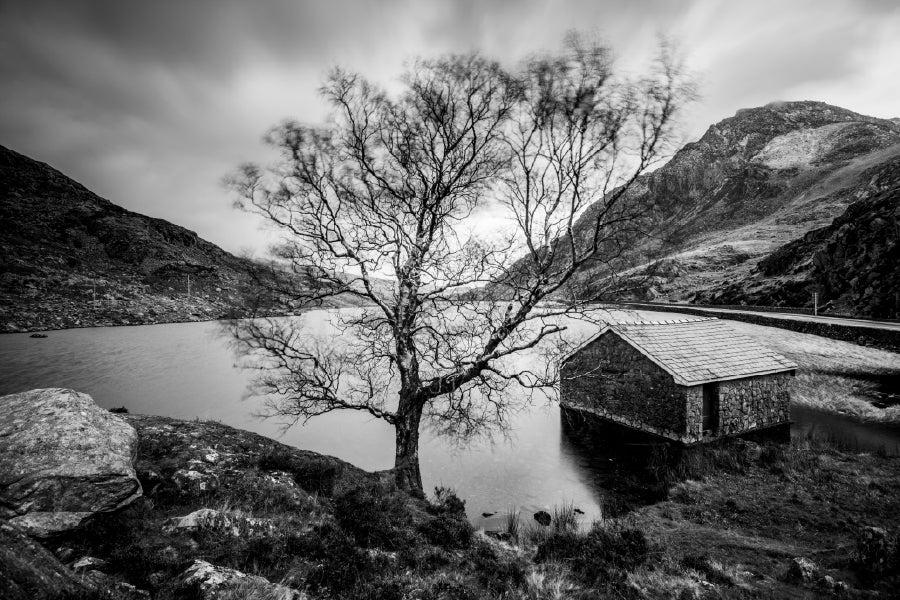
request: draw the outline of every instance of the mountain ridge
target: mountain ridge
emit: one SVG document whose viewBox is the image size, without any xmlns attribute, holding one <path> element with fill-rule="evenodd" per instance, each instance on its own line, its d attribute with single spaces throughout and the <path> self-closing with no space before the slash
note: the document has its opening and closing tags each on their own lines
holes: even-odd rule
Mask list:
<svg viewBox="0 0 900 600">
<path fill-rule="evenodd" d="M 251 261 L 231 254 L 185 228 L 163 220 L 127 210 L 102 197 L 47 164 L 0 145 L 0 300 L 0 331 L 39 330 L 81 326 L 205 320 L 230 314 L 242 304 L 249 279 L 262 268 Z"/>
<path fill-rule="evenodd" d="M 677 301 L 712 300 L 722 285 L 750 277 L 758 262 L 783 245 L 815 229 L 827 226 L 852 204 L 882 191 L 871 183 L 896 170 L 895 159 L 900 156 L 900 122 L 874 118 L 820 102 L 804 101 L 771 103 L 761 107 L 739 110 L 734 115 L 710 126 L 699 140 L 685 145 L 663 167 L 644 175 L 626 195 L 626 201 L 640 203 L 650 209 L 645 228 L 649 236 L 634 243 L 630 268 L 625 274 L 632 287 L 631 299 Z M 579 275 L 578 285 L 589 292 L 602 289 L 603 271 L 589 268 Z M 586 229 L 598 207 L 589 207 L 575 228 Z M 759 302 L 778 302 L 778 297 L 756 296 Z"/>
<path fill-rule="evenodd" d="M 821 303 L 857 316 L 897 317 L 897 305 L 880 297 L 897 293 L 882 281 L 893 277 L 889 262 L 900 227 L 893 227 L 892 190 L 900 189 L 900 119 L 878 119 L 820 102 L 778 102 L 741 111 L 709 127 L 699 139 L 682 147 L 665 165 L 640 177 L 624 199 L 648 207 L 647 237 L 633 242 L 624 274 L 633 284 L 623 299 L 809 306 L 812 286 L 821 290 Z M 69 327 L 214 319 L 238 312 L 260 264 L 235 256 L 177 224 L 129 211 L 99 196 L 52 167 L 0 145 L 0 331 L 38 330 Z M 823 265 L 849 273 L 841 257 L 853 256 L 852 269 L 873 271 L 881 279 L 845 286 L 822 271 Z M 590 265 L 577 275 L 576 286 L 588 297 L 599 295 L 606 272 Z M 843 222 L 886 222 L 889 226 L 857 231 L 856 238 L 826 230 L 841 217 Z M 575 226 L 584 232 L 598 206 L 589 207 Z M 786 271 L 773 270 L 779 256 L 793 257 Z"/>
</svg>

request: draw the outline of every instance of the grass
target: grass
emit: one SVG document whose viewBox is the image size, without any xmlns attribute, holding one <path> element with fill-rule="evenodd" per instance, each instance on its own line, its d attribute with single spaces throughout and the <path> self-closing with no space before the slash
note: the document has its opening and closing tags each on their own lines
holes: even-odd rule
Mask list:
<svg viewBox="0 0 900 600">
<path fill-rule="evenodd" d="M 552 512 L 552 516 L 551 527 L 554 533 L 562 533 L 573 532 L 578 529 L 578 519 L 575 510 L 574 502 L 569 502 L 559 505 L 554 505 Z"/>
<path fill-rule="evenodd" d="M 519 541 L 522 534 L 523 529 L 521 521 L 521 516 L 520 511 L 511 506 L 506 512 L 503 531 L 504 536 L 516 543 Z"/>
<path fill-rule="evenodd" d="M 740 470 L 711 470 L 696 478 L 674 484 L 667 501 L 640 509 L 629 516 L 630 522 L 664 547 L 665 553 L 681 562 L 682 575 L 690 571 L 708 583 L 730 590 L 729 597 L 790 597 L 797 592 L 780 579 L 791 557 L 802 556 L 812 557 L 826 575 L 860 589 L 886 590 L 897 583 L 886 578 L 870 582 L 860 579 L 865 569 L 854 562 L 854 549 L 862 525 L 877 525 L 898 536 L 894 514 L 900 509 L 900 459 L 841 452 L 819 438 L 800 438 L 788 444 L 764 445 L 757 461 L 742 466 Z"/>
<path fill-rule="evenodd" d="M 792 394 L 792 402 L 807 407 L 848 415 L 863 421 L 900 424 L 900 405 L 881 407 L 873 405 L 869 386 L 859 384 L 867 378 L 880 375 L 900 375 L 900 355 L 883 350 L 773 327 L 767 327 L 739 322 L 728 322 L 735 330 L 757 340 L 765 345 L 795 361 L 799 367 Z"/>
</svg>

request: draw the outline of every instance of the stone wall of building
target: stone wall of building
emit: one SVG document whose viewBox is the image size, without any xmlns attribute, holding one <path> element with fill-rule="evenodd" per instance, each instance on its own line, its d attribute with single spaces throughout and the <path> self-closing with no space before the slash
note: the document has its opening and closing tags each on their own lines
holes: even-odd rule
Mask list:
<svg viewBox="0 0 900 600">
<path fill-rule="evenodd" d="M 789 373 L 773 374 L 719 382 L 719 418 L 717 436 L 732 435 L 784 423 L 790 421 L 790 389 L 793 376 Z M 700 413 L 702 422 L 702 386 L 694 386 L 690 395 L 690 414 Z M 690 432 L 696 434 L 696 429 Z"/>
<path fill-rule="evenodd" d="M 574 355 L 562 366 L 560 388 L 562 406 L 583 410 L 627 426 L 672 439 L 684 441 L 687 430 L 687 388 L 676 385 L 670 375 L 613 333 L 606 333 Z"/>
<path fill-rule="evenodd" d="M 713 436 L 703 433 L 703 385 L 684 387 L 674 383 L 672 376 L 613 333 L 607 333 L 578 351 L 561 367 L 560 398 L 563 407 L 578 409 L 636 429 L 689 444 L 769 427 L 789 422 L 792 373 L 782 373 L 718 382 L 718 425 Z"/>
</svg>

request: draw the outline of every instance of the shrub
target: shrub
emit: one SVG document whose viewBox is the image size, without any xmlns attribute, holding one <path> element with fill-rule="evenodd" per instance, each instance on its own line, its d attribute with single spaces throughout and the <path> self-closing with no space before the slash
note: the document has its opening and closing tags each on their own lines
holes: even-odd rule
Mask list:
<svg viewBox="0 0 900 600">
<path fill-rule="evenodd" d="M 569 564 L 573 571 L 589 583 L 622 578 L 624 571 L 631 571 L 649 559 L 650 547 L 643 532 L 637 529 L 629 528 L 608 527 L 596 522 L 587 534 L 580 534 L 572 531 L 550 532 L 540 544 L 534 561 L 538 563 L 560 561 Z"/>
<path fill-rule="evenodd" d="M 464 549 L 470 544 L 474 530 L 471 525 L 466 519 L 455 514 L 445 514 L 428 517 L 417 527 L 429 543 L 444 548 Z"/>
<path fill-rule="evenodd" d="M 277 524 L 275 530 L 264 535 L 248 535 L 234 536 L 227 532 L 203 529 L 195 533 L 194 537 L 199 545 L 198 551 L 205 559 L 214 564 L 234 568 L 241 571 L 259 574 L 273 581 L 281 580 L 290 570 L 298 557 L 308 545 L 307 537 L 299 531 L 297 524 L 288 520 L 283 520 Z"/>
<path fill-rule="evenodd" d="M 334 461 L 322 456 L 315 455 L 311 456 L 300 455 L 290 449 L 275 446 L 269 448 L 260 455 L 257 461 L 258 468 L 265 471 L 284 471 L 290 473 L 298 485 L 308 492 L 321 494 L 329 496 L 333 494 L 336 482 L 340 474 L 340 470 Z"/>
<path fill-rule="evenodd" d="M 526 568 L 527 564 L 524 558 L 514 554 L 508 555 L 497 553 L 492 546 L 482 540 L 478 544 L 474 545 L 473 550 L 469 555 L 480 585 L 494 592 L 501 592 L 510 588 L 517 588 L 524 584 L 526 577 Z"/>
<path fill-rule="evenodd" d="M 247 473 L 239 477 L 227 479 L 218 491 L 218 499 L 227 504 L 258 515 L 301 512 L 305 514 L 315 514 L 319 509 L 316 499 L 300 489 L 293 488 L 288 484 L 282 484 L 272 480 L 259 472 L 257 477 Z"/>
<path fill-rule="evenodd" d="M 359 544 L 365 547 L 395 550 L 400 548 L 410 541 L 411 516 L 407 507 L 405 498 L 394 488 L 385 484 L 371 483 L 350 488 L 334 497 L 334 515 L 339 526 Z"/>
<path fill-rule="evenodd" d="M 465 517 L 465 501 L 459 498 L 454 491 L 450 488 L 439 486 L 435 488 L 435 500 L 431 505 L 433 511 Z"/>
<path fill-rule="evenodd" d="M 301 540 L 295 548 L 297 555 L 309 560 L 296 560 L 284 582 L 288 584 L 296 582 L 307 586 L 315 593 L 328 591 L 338 594 L 347 593 L 354 589 L 363 581 L 370 580 L 377 573 L 383 577 L 392 570 L 390 562 L 384 557 L 359 548 L 351 536 L 341 529 L 331 524 L 325 524 L 316 528 Z M 349 597 L 356 597 L 355 593 Z"/>
</svg>

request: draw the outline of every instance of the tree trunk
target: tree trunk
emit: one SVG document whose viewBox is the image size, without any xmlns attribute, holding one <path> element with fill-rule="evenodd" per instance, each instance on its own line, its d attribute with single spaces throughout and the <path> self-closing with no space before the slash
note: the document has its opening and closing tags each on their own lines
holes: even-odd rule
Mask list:
<svg viewBox="0 0 900 600">
<path fill-rule="evenodd" d="M 396 438 L 395 464 L 394 469 L 395 480 L 398 487 L 419 496 L 424 497 L 423 486 L 420 473 L 418 449 L 419 441 L 419 429 L 422 412 L 421 406 L 412 406 L 403 411 L 395 424 Z M 405 403 L 401 401 L 401 406 Z"/>
</svg>

